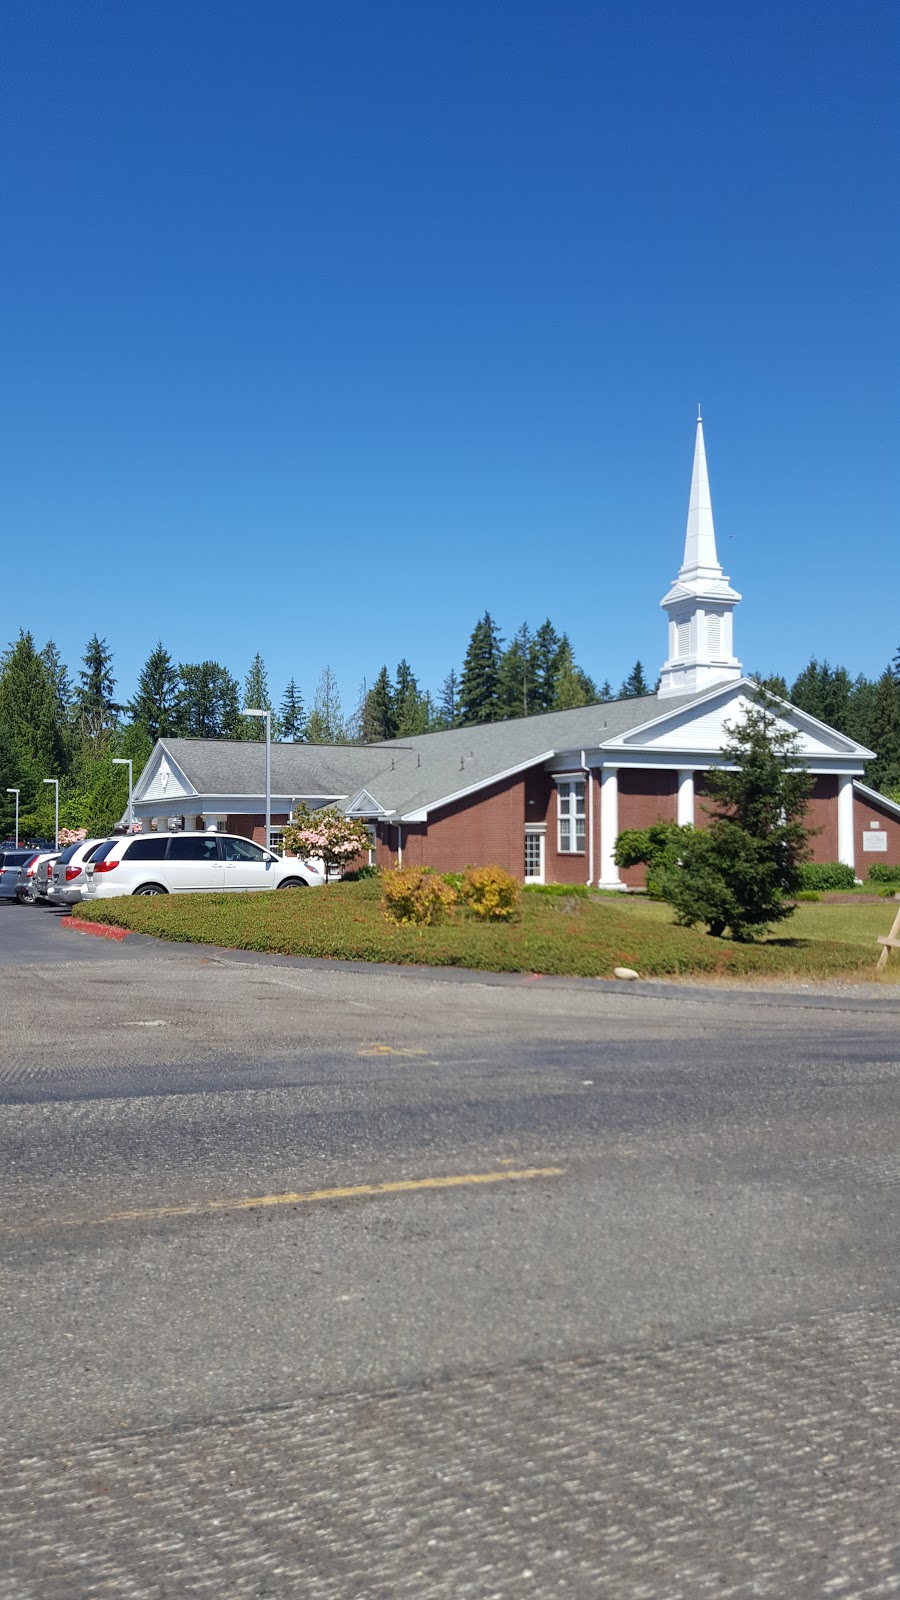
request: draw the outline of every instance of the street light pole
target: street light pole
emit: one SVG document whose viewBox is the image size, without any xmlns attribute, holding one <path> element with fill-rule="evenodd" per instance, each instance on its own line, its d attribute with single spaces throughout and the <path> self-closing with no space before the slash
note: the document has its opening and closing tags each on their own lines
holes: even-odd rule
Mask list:
<svg viewBox="0 0 900 1600">
<path fill-rule="evenodd" d="M 126 758 L 112 758 L 112 764 L 119 764 L 128 766 L 128 783 L 129 785 L 128 794 L 127 824 L 129 833 L 132 827 L 133 817 L 132 797 L 133 789 L 133 763 L 132 759 Z"/>
<path fill-rule="evenodd" d="M 270 840 L 271 828 L 271 711 L 254 708 L 247 708 L 241 714 L 245 716 L 264 717 L 266 726 L 265 737 L 265 798 L 266 802 L 265 823 L 265 847 L 267 851 L 271 848 Z"/>
<path fill-rule="evenodd" d="M 7 788 L 7 793 L 13 793 L 15 796 L 15 842 L 17 846 L 19 842 L 19 806 L 20 788 Z"/>
<path fill-rule="evenodd" d="M 54 846 L 57 850 L 59 846 L 59 782 L 58 778 L 49 778 L 43 780 L 44 784 L 55 786 L 55 839 Z"/>
</svg>

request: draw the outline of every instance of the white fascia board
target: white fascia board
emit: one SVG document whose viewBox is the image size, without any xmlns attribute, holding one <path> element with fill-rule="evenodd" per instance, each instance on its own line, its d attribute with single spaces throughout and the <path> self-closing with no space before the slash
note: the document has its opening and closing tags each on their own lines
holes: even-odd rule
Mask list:
<svg viewBox="0 0 900 1600">
<path fill-rule="evenodd" d="M 440 798 L 401 816 L 399 821 L 410 823 L 427 821 L 430 813 L 435 810 L 456 802 L 504 780 L 555 758 L 555 752 L 551 750 L 541 754 L 537 753 L 512 767 L 489 775 L 466 787 Z"/>
<path fill-rule="evenodd" d="M 311 792 L 305 795 L 294 791 L 277 792 L 273 790 L 271 794 L 271 800 L 315 801 L 319 804 L 335 804 L 347 799 L 345 794 L 324 795 L 320 792 Z M 261 802 L 264 806 L 265 798 L 264 791 L 227 795 L 207 792 L 197 797 L 212 800 L 227 800 Z"/>
<path fill-rule="evenodd" d="M 151 754 L 134 787 L 132 797 L 132 806 L 137 801 L 155 777 L 164 756 L 170 768 L 186 784 L 189 794 L 179 797 L 183 799 L 196 796 L 198 792 L 183 769 L 174 758 L 163 740 L 158 740 L 156 747 Z"/>
<path fill-rule="evenodd" d="M 742 692 L 752 699 L 759 693 L 759 685 L 752 679 L 744 678 L 717 685 L 688 704 L 672 709 L 657 717 L 631 728 L 627 732 L 600 744 L 601 751 L 633 750 L 631 742 L 635 736 L 660 727 L 720 699 L 733 698 Z M 766 691 L 766 697 L 790 715 L 789 720 L 795 720 L 813 732 L 843 746 L 845 750 L 834 752 L 837 760 L 844 754 L 860 763 L 875 758 L 875 753 L 779 696 Z"/>
<path fill-rule="evenodd" d="M 721 766 L 736 771 L 735 763 L 726 763 L 708 750 L 658 751 L 651 749 L 613 747 L 603 751 L 600 760 L 589 758 L 587 764 L 592 767 L 637 769 L 676 770 L 686 769 L 703 770 Z M 855 775 L 863 770 L 862 760 L 853 755 L 812 754 L 804 757 L 797 763 L 797 770 L 805 770 L 814 775 Z"/>
<path fill-rule="evenodd" d="M 853 785 L 854 790 L 858 791 L 862 796 L 871 802 L 886 809 L 900 820 L 900 804 L 877 791 L 859 780 L 854 780 Z"/>
<path fill-rule="evenodd" d="M 349 816 L 374 817 L 385 817 L 394 815 L 393 810 L 389 810 L 378 803 L 367 789 L 363 789 L 356 792 L 344 806 L 345 814 Z"/>
</svg>

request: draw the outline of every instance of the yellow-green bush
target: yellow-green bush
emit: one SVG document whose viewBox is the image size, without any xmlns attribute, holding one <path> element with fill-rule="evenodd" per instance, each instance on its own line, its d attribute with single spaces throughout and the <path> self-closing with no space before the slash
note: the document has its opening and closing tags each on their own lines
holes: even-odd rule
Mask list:
<svg viewBox="0 0 900 1600">
<path fill-rule="evenodd" d="M 465 873 L 459 894 L 466 906 L 478 917 L 484 920 L 499 919 L 509 919 L 519 907 L 521 888 L 519 881 L 503 868 L 495 865 L 470 868 Z"/>
<path fill-rule="evenodd" d="M 410 924 L 433 925 L 441 921 L 447 909 L 457 902 L 456 890 L 428 868 L 409 867 L 392 869 L 383 873 L 381 880 L 383 895 L 381 909 L 384 916 L 399 926 Z"/>
</svg>

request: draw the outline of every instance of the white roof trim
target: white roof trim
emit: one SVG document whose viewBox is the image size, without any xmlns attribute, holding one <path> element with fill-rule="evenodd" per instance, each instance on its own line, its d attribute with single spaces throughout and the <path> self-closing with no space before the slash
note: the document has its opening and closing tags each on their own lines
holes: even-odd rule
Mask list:
<svg viewBox="0 0 900 1600">
<path fill-rule="evenodd" d="M 382 807 L 366 789 L 362 789 L 352 796 L 344 808 L 346 816 L 371 816 L 386 817 L 395 813 Z"/>
<path fill-rule="evenodd" d="M 884 807 L 900 819 L 900 803 L 896 802 L 859 780 L 853 779 L 853 788 L 859 792 L 872 802 Z"/>
<path fill-rule="evenodd" d="M 743 678 L 718 684 L 689 703 L 674 707 L 663 714 L 627 730 L 624 734 L 601 743 L 600 750 L 631 750 L 631 742 L 635 735 L 657 728 L 718 699 L 732 697 L 740 691 L 747 691 L 754 697 L 759 693 L 759 686 L 753 679 Z M 864 760 L 875 759 L 875 753 L 781 697 L 765 691 L 767 698 L 790 713 L 810 728 L 827 734 L 828 738 L 843 743 L 847 755 Z"/>
<path fill-rule="evenodd" d="M 138 800 L 155 777 L 164 756 L 172 770 L 177 773 L 187 786 L 190 793 L 176 798 L 186 799 L 199 794 L 188 776 L 172 755 L 164 741 L 160 739 L 140 775 L 132 795 L 132 803 Z M 153 757 L 156 751 L 160 751 L 160 760 L 153 763 Z"/>
<path fill-rule="evenodd" d="M 514 766 L 499 772 L 493 773 L 464 788 L 431 802 L 426 806 L 402 815 L 400 822 L 424 822 L 428 820 L 430 812 L 434 811 L 502 781 L 549 760 L 555 756 L 555 751 L 551 750 L 540 754 L 536 753 Z"/>
</svg>

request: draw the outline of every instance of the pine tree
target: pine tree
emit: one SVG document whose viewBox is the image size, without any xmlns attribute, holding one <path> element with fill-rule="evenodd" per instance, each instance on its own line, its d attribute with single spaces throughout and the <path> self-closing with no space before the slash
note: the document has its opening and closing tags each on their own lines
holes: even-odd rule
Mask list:
<svg viewBox="0 0 900 1600">
<path fill-rule="evenodd" d="M 282 740 L 289 742 L 302 742 L 306 736 L 306 718 L 302 696 L 293 676 L 285 691 L 280 708 L 279 717 Z"/>
<path fill-rule="evenodd" d="M 337 680 L 330 666 L 326 666 L 320 676 L 307 726 L 307 741 L 312 744 L 338 744 L 346 741 L 346 727 Z"/>
<path fill-rule="evenodd" d="M 135 697 L 127 707 L 133 722 L 143 725 L 152 741 L 174 735 L 178 726 L 180 685 L 178 671 L 168 651 L 159 640 L 139 674 Z"/>
<path fill-rule="evenodd" d="M 428 726 L 429 710 L 427 698 L 419 689 L 417 680 L 405 659 L 398 663 L 395 694 L 396 718 L 396 738 L 407 738 L 425 732 Z"/>
<path fill-rule="evenodd" d="M 6 816 L 9 798 L 6 793 L 7 786 L 20 789 L 20 820 L 31 810 L 46 806 L 47 789 L 43 786 L 43 778 L 63 775 L 64 748 L 58 723 L 55 690 L 42 653 L 38 652 L 30 632 L 21 631 L 15 644 L 10 646 L 0 658 L 0 799 Z M 26 832 L 30 824 L 22 822 L 20 832 Z"/>
<path fill-rule="evenodd" d="M 498 692 L 502 716 L 508 718 L 524 716 L 539 709 L 537 690 L 537 658 L 533 636 L 527 623 L 523 623 L 502 655 L 500 663 Z"/>
<path fill-rule="evenodd" d="M 83 741 L 92 747 L 94 755 L 98 754 L 116 725 L 121 708 L 113 699 L 116 683 L 112 668 L 113 655 L 105 639 L 100 639 L 95 632 L 89 641 L 83 660 L 83 669 L 80 673 L 80 686 L 76 694 L 77 715 Z"/>
<path fill-rule="evenodd" d="M 499 675 L 502 643 L 497 627 L 487 610 L 473 630 L 464 662 L 460 690 L 459 725 L 468 725 L 496 721 L 501 714 L 499 698 Z"/>
<path fill-rule="evenodd" d="M 846 670 L 841 667 L 832 669 L 827 661 L 819 662 L 814 656 L 795 681 L 790 692 L 790 701 L 800 709 L 842 732 L 846 732 L 851 718 L 851 698 L 853 685 Z"/>
<path fill-rule="evenodd" d="M 387 667 L 383 665 L 371 689 L 367 692 L 363 705 L 361 725 L 361 737 L 364 743 L 375 743 L 395 738 L 397 730 L 396 703 L 395 693 Z"/>
<path fill-rule="evenodd" d="M 556 680 L 561 640 L 548 617 L 536 631 L 533 642 L 534 664 L 534 711 L 548 711 L 553 709 L 556 696 Z"/>
<path fill-rule="evenodd" d="M 274 711 L 269 693 L 266 669 L 261 655 L 257 652 L 252 661 L 244 682 L 242 709 L 252 708 L 262 710 Z M 252 741 L 260 741 L 265 739 L 265 724 L 262 718 L 246 717 L 242 719 L 243 727 L 242 738 Z M 271 719 L 272 724 L 271 735 L 274 740 L 281 734 L 278 719 L 273 715 Z"/>
<path fill-rule="evenodd" d="M 437 726 L 444 729 L 456 726 L 459 712 L 459 678 L 454 668 L 445 677 L 442 687 L 435 718 Z"/>
<path fill-rule="evenodd" d="M 564 635 L 559 648 L 555 680 L 555 691 L 554 710 L 562 710 L 573 709 L 594 703 L 597 698 L 596 687 L 576 665 L 569 639 Z"/>
<path fill-rule="evenodd" d="M 630 698 L 648 695 L 650 690 L 643 672 L 642 664 L 638 659 L 629 675 L 624 681 L 620 692 L 620 698 Z"/>
<path fill-rule="evenodd" d="M 240 687 L 236 678 L 216 661 L 207 661 L 196 664 L 182 663 L 178 669 L 182 687 L 178 711 L 178 732 L 184 736 L 204 738 L 242 739 L 244 720 L 241 716 Z"/>
<path fill-rule="evenodd" d="M 608 679 L 605 679 L 597 693 L 597 698 L 599 702 L 604 703 L 614 700 L 614 693 L 611 685 Z"/>
<path fill-rule="evenodd" d="M 866 765 L 866 779 L 881 791 L 893 793 L 900 790 L 900 683 L 889 666 L 873 687 L 867 733 L 865 742 L 876 754 L 876 759 Z"/>
</svg>

